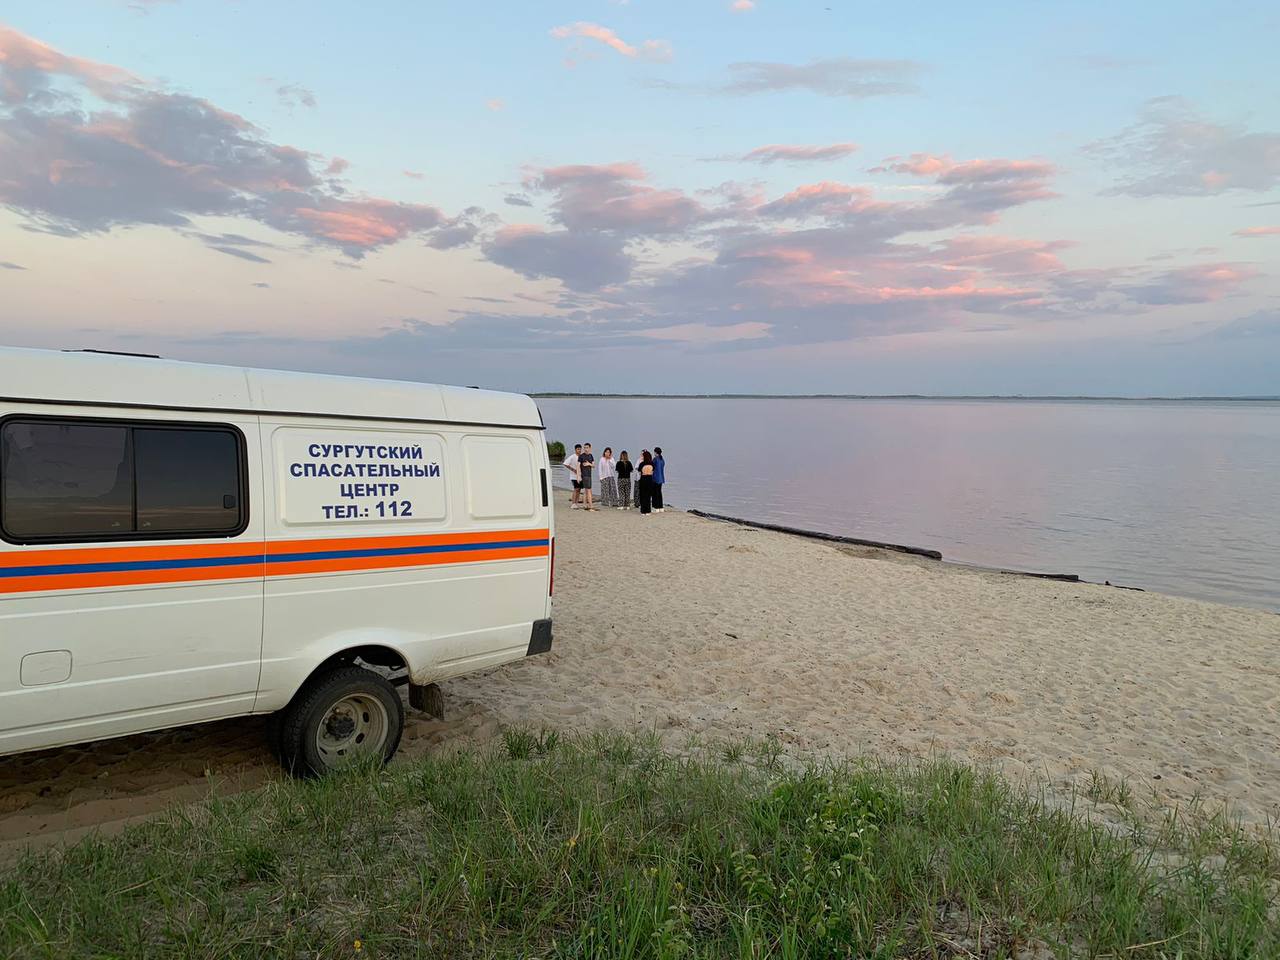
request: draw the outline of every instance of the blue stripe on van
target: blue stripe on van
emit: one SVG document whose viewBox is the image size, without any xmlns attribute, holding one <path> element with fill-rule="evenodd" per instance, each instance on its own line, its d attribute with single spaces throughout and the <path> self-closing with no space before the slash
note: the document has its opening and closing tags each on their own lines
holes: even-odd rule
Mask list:
<svg viewBox="0 0 1280 960">
<path fill-rule="evenodd" d="M 438 554 L 454 552 L 471 552 L 501 549 L 548 546 L 549 538 L 521 540 L 348 550 L 316 551 L 301 553 L 177 559 L 40 565 L 12 567 L 0 567 L 0 578 L 65 575 L 146 570 L 208 568 L 212 567 L 237 566 L 260 563 L 278 563 Z"/>
<path fill-rule="evenodd" d="M 297 562 L 315 560 L 353 559 L 360 558 L 402 556 L 456 552 L 548 546 L 549 539 L 538 539 L 486 542 L 463 544 L 448 544 L 402 547 L 398 548 L 378 548 L 267 555 L 266 559 L 268 563 Z"/>
<path fill-rule="evenodd" d="M 0 578 L 81 574 L 143 570 L 200 568 L 220 566 L 236 566 L 259 563 L 264 560 L 261 554 L 243 556 L 196 558 L 164 560 L 129 561 L 45 565 L 0 568 Z"/>
</svg>

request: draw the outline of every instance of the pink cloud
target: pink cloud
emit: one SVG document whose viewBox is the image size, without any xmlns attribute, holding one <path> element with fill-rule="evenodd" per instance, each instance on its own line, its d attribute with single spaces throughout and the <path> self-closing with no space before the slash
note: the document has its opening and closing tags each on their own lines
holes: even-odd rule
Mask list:
<svg viewBox="0 0 1280 960">
<path fill-rule="evenodd" d="M 486 106 L 490 111 L 497 112 L 502 111 L 506 106 L 504 101 L 499 98 L 492 98 L 486 101 Z"/>
<path fill-rule="evenodd" d="M 1057 172 L 1055 166 L 1047 161 L 1029 160 L 979 159 L 951 165 L 940 173 L 937 180 L 942 183 L 972 183 L 1011 180 L 1042 180 L 1052 176 Z"/>
<path fill-rule="evenodd" d="M 802 219 L 814 217 L 851 222 L 856 218 L 867 229 L 886 237 L 910 231 L 930 231 L 965 225 L 995 223 L 1004 209 L 1056 196 L 1047 182 L 1056 170 L 1050 163 L 1037 160 L 985 159 L 957 162 L 946 156 L 916 154 L 908 158 L 892 158 L 875 172 L 895 171 L 931 177 L 942 191 L 922 202 L 877 200 L 869 188 L 825 181 L 801 186 L 776 200 L 759 206 L 756 213 L 767 218 Z"/>
<path fill-rule="evenodd" d="M 70 236 L 141 224 L 168 226 L 202 238 L 192 219 L 203 216 L 243 217 L 301 237 L 309 242 L 338 246 L 352 258 L 415 233 L 428 233 L 431 245 L 455 245 L 475 235 L 470 216 L 449 220 L 435 207 L 356 195 L 333 179 L 346 171 L 348 162 L 272 141 L 249 121 L 204 99 L 153 89 L 120 69 L 68 56 L 8 28 L 0 28 L 0 99 L 22 103 L 22 110 L 0 111 L 0 138 L 6 157 L 5 174 L 0 179 L 0 204 L 18 213 L 35 229 Z M 231 255 L 252 259 L 243 250 Z"/>
<path fill-rule="evenodd" d="M 116 101 L 141 87 L 143 82 L 123 69 L 86 59 L 66 55 L 47 45 L 6 26 L 0 25 L 0 81 L 0 102 L 21 103 L 36 91 L 47 89 L 49 77 L 57 75 L 74 79 L 82 83 L 97 96 L 108 101 Z"/>
<path fill-rule="evenodd" d="M 572 184 L 626 180 L 640 181 L 646 178 L 646 172 L 639 164 L 632 162 L 617 162 L 608 164 L 592 165 L 587 164 L 567 165 L 543 169 L 534 177 L 526 181 L 526 186 L 536 186 L 546 189 L 555 189 Z"/>
<path fill-rule="evenodd" d="M 610 29 L 591 22 L 579 21 L 572 24 L 555 27 L 550 32 L 551 36 L 557 39 L 581 38 L 597 42 L 628 58 L 663 62 L 672 60 L 673 55 L 670 43 L 665 40 L 645 40 L 638 47 L 626 42 Z"/>
<path fill-rule="evenodd" d="M 735 0 L 730 6 L 731 10 L 737 13 L 747 12 L 752 10 L 756 7 L 754 0 Z"/>
<path fill-rule="evenodd" d="M 980 159 L 956 162 L 947 156 L 916 154 L 906 160 L 889 166 L 892 170 L 933 177 L 936 183 L 950 188 L 937 203 L 939 207 L 965 219 L 961 222 L 994 223 L 1000 210 L 1035 201 L 1051 199 L 1058 195 L 1049 187 L 1049 180 L 1057 173 L 1054 164 L 1041 160 Z"/>
<path fill-rule="evenodd" d="M 758 260 L 762 267 L 740 281 L 737 286 L 767 290 L 776 305 L 805 307 L 913 302 L 947 303 L 967 309 L 991 309 L 995 306 L 1036 297 L 1041 292 L 1034 288 L 985 283 L 975 276 L 955 276 L 946 282 L 911 284 L 905 277 L 897 278 L 892 263 L 877 263 L 874 271 L 861 270 L 862 264 L 809 258 L 780 258 L 775 256 Z"/>
<path fill-rule="evenodd" d="M 1152 305 L 1175 305 L 1216 302 L 1236 293 L 1240 286 L 1260 275 L 1257 269 L 1247 264 L 1216 263 L 1190 266 L 1168 271 L 1145 283 L 1127 287 L 1126 292 L 1137 302 Z"/>
<path fill-rule="evenodd" d="M 826 145 L 798 145 L 770 144 L 753 149 L 741 157 L 743 161 L 769 164 L 780 161 L 789 162 L 822 161 L 840 159 L 850 155 L 860 148 L 856 143 L 845 142 Z"/>
<path fill-rule="evenodd" d="M 512 224 L 501 227 L 495 234 L 495 239 L 501 242 L 506 243 L 533 236 L 541 236 L 547 233 L 546 228 L 533 224 Z"/>
<path fill-rule="evenodd" d="M 877 202 L 868 188 L 828 181 L 803 185 L 775 200 L 760 206 L 757 211 L 761 216 L 783 219 L 802 219 L 813 216 L 836 217 L 870 209 L 875 207 L 888 208 L 887 204 Z"/>
<path fill-rule="evenodd" d="M 978 298 L 984 300 L 1000 301 L 1007 300 L 1023 300 L 1035 296 L 1038 291 L 1030 288 L 1021 288 L 995 285 L 989 286 L 982 286 L 971 280 L 944 286 L 903 287 L 885 286 L 868 288 L 870 293 L 876 298 L 882 300 L 949 300 Z"/>
<path fill-rule="evenodd" d="M 1241 267 L 1228 264 L 1208 265 L 1196 268 L 1188 268 L 1187 272 L 1195 275 L 1208 282 L 1234 284 L 1255 278 L 1259 275 L 1258 271 L 1251 267 Z"/>
<path fill-rule="evenodd" d="M 992 311 L 1041 298 L 1043 289 L 1031 284 L 992 281 L 982 264 L 955 264 L 941 252 L 925 247 L 869 241 L 844 228 L 795 231 L 746 241 L 721 253 L 716 262 L 695 267 L 705 281 L 716 276 L 739 299 L 747 289 L 756 293 L 757 302 L 779 311 L 895 304 L 928 304 L 931 310 Z"/>
<path fill-rule="evenodd" d="M 783 267 L 790 267 L 806 265 L 814 262 L 816 258 L 815 253 L 808 249 L 788 247 L 784 245 L 771 246 L 767 245 L 749 249 L 737 253 L 737 258 L 746 261 L 753 261 Z"/>
<path fill-rule="evenodd" d="M 623 162 L 601 165 L 573 165 L 548 168 L 526 179 L 525 188 L 557 194 L 550 207 L 556 219 L 570 229 L 585 230 L 607 230 L 631 234 L 671 234 L 681 232 L 708 217 L 708 211 L 700 202 L 679 190 L 656 188 L 645 183 L 646 173 L 637 163 Z"/>
<path fill-rule="evenodd" d="M 309 233 L 348 249 L 371 249 L 401 240 L 412 233 L 438 225 L 443 218 L 439 210 L 429 206 L 399 203 L 378 199 L 332 201 L 324 210 L 300 205 L 284 214 L 286 222 L 294 216 L 310 225 Z"/>
<path fill-rule="evenodd" d="M 614 246 L 604 251 L 607 266 L 621 268 L 631 244 L 666 242 L 676 238 L 718 251 L 715 257 L 657 270 L 667 281 L 653 283 L 642 299 L 668 288 L 673 291 L 668 308 L 677 316 L 704 301 L 707 310 L 773 309 L 865 304 L 928 303 L 950 310 L 1004 310 L 1018 304 L 1037 305 L 1052 299 L 1048 279 L 1034 287 L 1023 278 L 1055 278 L 1067 272 L 1057 255 L 1068 243 L 968 235 L 928 245 L 901 242 L 902 235 L 994 222 L 1004 210 L 1048 193 L 1043 178 L 1049 168 L 1037 161 L 997 160 L 958 162 L 948 159 L 926 165 L 937 179 L 952 179 L 924 201 L 880 200 L 871 187 L 828 180 L 800 185 L 772 201 L 734 182 L 701 192 L 701 198 L 650 184 L 643 168 L 634 162 L 565 165 L 532 172 L 523 180 L 526 190 L 552 194 L 548 209 L 565 231 L 503 237 L 487 249 L 507 258 L 516 270 L 554 277 L 567 261 L 562 255 L 576 241 L 584 251 L 608 238 Z M 588 286 L 575 263 L 566 273 L 576 289 L 601 289 L 601 285 Z M 787 220 L 801 223 L 795 230 L 776 227 Z"/>
<path fill-rule="evenodd" d="M 993 236 L 962 235 L 950 238 L 939 245 L 939 251 L 951 265 L 975 267 L 1006 275 L 1020 275 L 1054 273 L 1066 269 L 1056 252 L 1073 245 L 1068 241 L 1035 241 Z"/>
<path fill-rule="evenodd" d="M 1206 263 L 1167 269 L 1147 265 L 1071 271 L 1062 261 L 1070 241 L 989 235 L 976 227 L 996 222 L 1016 205 L 1050 197 L 1055 166 L 1042 159 L 956 159 L 942 152 L 890 157 L 880 169 L 920 179 L 893 192 L 832 179 L 784 186 L 765 196 L 760 185 L 731 183 L 696 191 L 654 181 L 638 163 L 568 164 L 530 171 L 523 186 L 539 195 L 528 214 L 547 223 L 506 226 L 472 207 L 452 218 L 433 206 L 359 195 L 337 179 L 348 171 L 348 162 L 275 141 L 248 120 L 197 97 L 172 94 L 113 67 L 73 57 L 0 27 L 0 100 L 21 108 L 0 111 L 0 137 L 5 154 L 0 203 L 25 219 L 24 227 L 73 235 L 144 223 L 171 227 L 197 239 L 200 217 L 237 217 L 285 231 L 301 244 L 335 247 L 355 258 L 412 237 L 437 248 L 475 242 L 490 262 L 563 289 L 548 297 L 545 324 L 521 321 L 532 339 L 563 333 L 710 343 L 819 341 L 953 324 L 972 314 L 1000 313 L 1007 318 L 1139 313 L 1188 304 L 1214 303 L 1241 294 L 1260 273 L 1248 263 Z M 761 164 L 832 161 L 854 154 L 856 143 L 765 144 L 733 159 Z M 632 60 L 648 55 L 602 27 L 574 24 L 559 39 L 604 46 Z M 213 249 L 256 263 L 265 260 L 242 236 L 204 238 Z M 1235 230 L 1236 237 L 1280 236 L 1280 225 Z M 1196 173 L 1206 188 L 1217 189 L 1217 162 Z M 817 89 L 787 75 L 776 89 Z M 520 332 L 498 331 L 490 341 L 499 348 Z M 513 193 L 507 203 L 529 207 L 529 198 Z M 404 169 L 404 177 L 422 181 L 423 173 Z M 1208 258 L 1203 249 L 1178 257 Z"/>
<path fill-rule="evenodd" d="M 564 165 L 530 173 L 523 183 L 528 190 L 552 194 L 548 207 L 562 229 L 503 230 L 484 250 L 489 259 L 529 276 L 559 278 L 570 291 L 588 291 L 594 300 L 562 300 L 562 309 L 576 311 L 573 328 L 603 343 L 611 337 L 648 337 L 707 338 L 707 342 L 782 343 L 819 342 L 964 324 L 980 314 L 1022 319 L 1136 314 L 1170 305 L 1208 302 L 1233 295 L 1257 273 L 1248 264 L 1205 264 L 1156 274 L 1145 268 L 1073 271 L 1061 260 L 1071 241 L 1030 239 L 956 230 L 996 222 L 1010 208 L 1047 197 L 1055 168 L 1044 160 L 989 158 L 961 161 L 945 155 L 922 154 L 888 161 L 934 183 L 928 196 L 883 201 L 871 186 L 827 180 L 799 185 L 771 201 L 734 182 L 698 192 L 698 196 L 651 184 L 643 168 L 632 162 Z M 695 245 L 699 255 L 663 265 L 662 250 L 687 252 L 672 242 Z"/>
<path fill-rule="evenodd" d="M 935 155 L 923 153 L 915 153 L 906 158 L 891 157 L 881 166 L 874 168 L 872 172 L 893 172 L 936 178 L 938 182 L 946 184 L 973 183 L 1014 180 L 1043 180 L 1057 173 L 1054 165 L 1046 161 L 1033 160 L 978 159 L 957 163 L 948 155 Z"/>
<path fill-rule="evenodd" d="M 949 156 L 940 156 L 922 153 L 915 153 L 908 158 L 896 157 L 891 157 L 886 160 L 884 165 L 872 169 L 872 172 L 894 172 L 922 176 L 935 176 L 951 168 L 954 164 Z"/>
</svg>

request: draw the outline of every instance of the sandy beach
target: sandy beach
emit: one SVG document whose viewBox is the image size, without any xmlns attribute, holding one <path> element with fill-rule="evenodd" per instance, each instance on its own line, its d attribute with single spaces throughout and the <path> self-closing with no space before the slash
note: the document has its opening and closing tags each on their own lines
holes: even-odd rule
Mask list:
<svg viewBox="0 0 1280 960">
<path fill-rule="evenodd" d="M 850 548 L 668 512 L 645 519 L 627 513 L 560 511 L 558 536 L 557 645 L 552 654 L 487 676 L 452 681 L 448 692 L 510 721 L 585 729 L 601 724 L 639 724 L 678 734 L 776 736 L 799 751 L 923 756 L 939 750 L 972 761 L 994 763 L 1011 777 L 1082 780 L 1095 770 L 1148 786 L 1167 799 L 1184 800 L 1197 792 L 1232 805 L 1244 819 L 1257 823 L 1280 814 L 1280 615 L 1092 584 L 1065 583 L 962 567 L 871 548 Z"/>
<path fill-rule="evenodd" d="M 1154 594 L 1044 580 L 950 565 L 875 549 L 845 547 L 697 518 L 674 510 L 644 519 L 633 513 L 558 510 L 555 637 L 553 653 L 445 684 L 446 722 L 410 716 L 402 756 L 487 742 L 508 725 L 550 726 L 569 733 L 603 727 L 655 729 L 678 745 L 689 737 L 775 736 L 792 752 L 924 756 L 939 752 L 996 766 L 1012 777 L 1082 785 L 1093 771 L 1123 778 L 1171 803 L 1201 794 L 1255 824 L 1280 815 L 1280 615 Z M 214 789 L 245 789 L 279 775 L 261 740 L 262 719 L 252 718 L 0 759 L 0 844 L 11 850 L 34 839 L 73 838 L 97 826 L 113 827 Z"/>
</svg>

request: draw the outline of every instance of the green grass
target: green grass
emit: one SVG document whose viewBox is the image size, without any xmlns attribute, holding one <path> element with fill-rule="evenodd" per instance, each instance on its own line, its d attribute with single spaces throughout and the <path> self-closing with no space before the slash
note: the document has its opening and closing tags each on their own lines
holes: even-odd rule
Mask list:
<svg viewBox="0 0 1280 960">
<path fill-rule="evenodd" d="M 1015 790 L 994 776 L 944 761 L 893 767 L 872 764 L 787 766 L 773 743 L 737 742 L 673 756 L 655 738 L 604 735 L 579 740 L 545 732 L 511 731 L 495 750 L 422 760 L 308 783 L 276 783 L 253 793 L 190 805 L 113 838 L 90 838 L 66 849 L 29 855 L 0 882 L 0 954 L 19 958 L 306 957 L 709 957 L 1256 958 L 1280 956 L 1277 898 L 1280 868 L 1272 845 L 1216 818 L 1132 820 L 1119 829 Z"/>
</svg>

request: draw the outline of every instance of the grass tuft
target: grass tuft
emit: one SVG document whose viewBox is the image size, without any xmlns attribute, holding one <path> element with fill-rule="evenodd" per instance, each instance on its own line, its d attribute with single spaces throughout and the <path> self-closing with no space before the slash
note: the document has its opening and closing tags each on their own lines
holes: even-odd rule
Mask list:
<svg viewBox="0 0 1280 960">
<path fill-rule="evenodd" d="M 655 735 L 561 737 L 553 731 L 507 731 L 498 749 L 423 759 L 384 770 L 368 766 L 316 783 L 274 783 L 254 793 L 184 807 L 112 838 L 89 838 L 67 848 L 29 854 L 0 881 L 0 956 L 21 957 L 695 958 L 1125 958 L 1158 960 L 1280 957 L 1280 865 L 1273 845 L 1219 815 L 1198 817 L 1194 810 L 1114 827 L 1016 790 L 990 773 L 939 760 L 899 766 L 864 762 L 783 765 L 776 741 L 735 742 L 672 755 Z M 1116 785 L 1097 780 L 1097 800 L 1132 802 Z"/>
<path fill-rule="evenodd" d="M 503 732 L 503 741 L 508 758 L 515 760 L 521 760 L 547 756 L 554 751 L 559 741 L 559 734 L 555 731 L 542 730 L 536 733 L 523 728 L 509 728 Z"/>
</svg>

